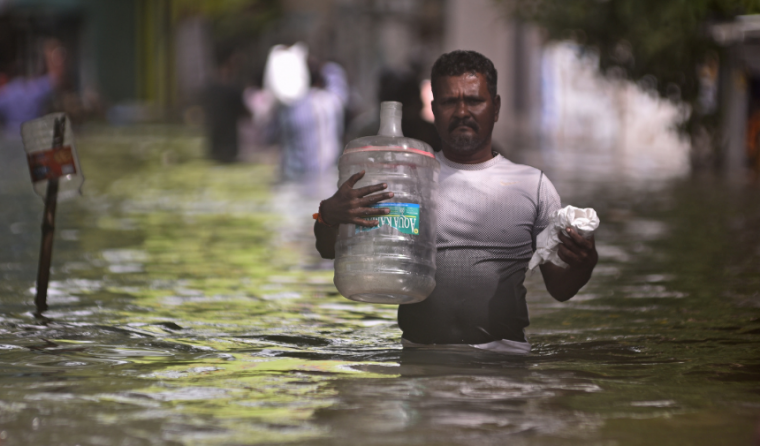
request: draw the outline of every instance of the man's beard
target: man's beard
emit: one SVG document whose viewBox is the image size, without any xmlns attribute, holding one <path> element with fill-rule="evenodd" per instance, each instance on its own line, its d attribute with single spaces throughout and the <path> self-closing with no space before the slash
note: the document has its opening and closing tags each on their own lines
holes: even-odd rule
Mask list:
<svg viewBox="0 0 760 446">
<path fill-rule="evenodd" d="M 478 133 L 479 127 L 478 123 L 473 120 L 458 120 L 452 122 L 449 126 L 447 136 L 445 139 L 447 144 L 455 152 L 463 155 L 473 153 L 482 147 L 485 142 Z M 466 133 L 452 134 L 453 131 L 460 126 L 465 126 L 471 128 L 475 133 Z"/>
</svg>

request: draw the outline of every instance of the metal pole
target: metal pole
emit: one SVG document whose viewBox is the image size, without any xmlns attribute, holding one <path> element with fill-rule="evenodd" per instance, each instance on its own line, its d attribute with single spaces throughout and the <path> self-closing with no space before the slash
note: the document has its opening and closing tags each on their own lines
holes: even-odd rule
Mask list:
<svg viewBox="0 0 760 446">
<path fill-rule="evenodd" d="M 47 292 L 50 274 L 50 269 L 52 254 L 55 224 L 55 217 L 59 184 L 59 178 L 49 178 L 48 182 L 45 200 L 45 208 L 42 225 L 42 237 L 37 280 L 37 291 L 35 301 L 37 310 L 35 317 L 44 319 L 42 313 L 48 309 L 47 304 Z M 66 118 L 55 119 L 52 148 L 59 148 L 63 146 L 66 126 Z"/>
<path fill-rule="evenodd" d="M 50 269 L 52 253 L 55 224 L 55 217 L 59 184 L 59 180 L 56 178 L 49 180 L 46 195 L 45 208 L 42 225 L 42 238 L 38 271 L 35 303 L 37 310 L 34 317 L 43 318 L 42 313 L 48 309 L 47 302 L 47 292 L 50 274 Z"/>
</svg>

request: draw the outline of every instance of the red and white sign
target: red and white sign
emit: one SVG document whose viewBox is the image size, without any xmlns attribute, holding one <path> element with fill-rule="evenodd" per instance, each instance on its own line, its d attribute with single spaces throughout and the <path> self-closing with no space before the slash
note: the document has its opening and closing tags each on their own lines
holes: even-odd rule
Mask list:
<svg viewBox="0 0 760 446">
<path fill-rule="evenodd" d="M 76 167 L 71 146 L 56 147 L 49 150 L 35 152 L 27 155 L 32 181 L 37 182 L 70 175 L 76 174 Z"/>
</svg>

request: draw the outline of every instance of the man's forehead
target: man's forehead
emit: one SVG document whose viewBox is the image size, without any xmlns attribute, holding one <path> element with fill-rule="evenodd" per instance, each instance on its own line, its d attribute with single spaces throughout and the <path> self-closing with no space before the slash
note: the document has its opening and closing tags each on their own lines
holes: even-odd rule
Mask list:
<svg viewBox="0 0 760 446">
<path fill-rule="evenodd" d="M 484 75 L 474 71 L 466 72 L 460 75 L 446 76 L 441 76 L 436 83 L 437 85 L 432 85 L 434 94 L 439 89 L 449 87 L 464 87 L 464 89 L 472 91 L 487 88 L 487 82 Z M 441 91 L 438 93 L 444 93 L 447 91 Z"/>
<path fill-rule="evenodd" d="M 441 75 L 440 78 L 443 79 L 451 78 L 472 77 L 483 76 L 483 74 L 478 72 L 474 70 L 470 70 L 472 71 L 467 71 L 460 74 L 448 75 Z"/>
</svg>

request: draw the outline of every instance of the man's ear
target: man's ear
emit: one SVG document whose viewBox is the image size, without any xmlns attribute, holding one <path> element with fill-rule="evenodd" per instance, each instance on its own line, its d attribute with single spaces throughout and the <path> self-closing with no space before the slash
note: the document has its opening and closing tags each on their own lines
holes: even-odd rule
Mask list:
<svg viewBox="0 0 760 446">
<path fill-rule="evenodd" d="M 501 100 L 500 96 L 496 95 L 493 101 L 494 105 L 495 112 L 494 115 L 494 122 L 498 122 L 500 112 Z"/>
</svg>

